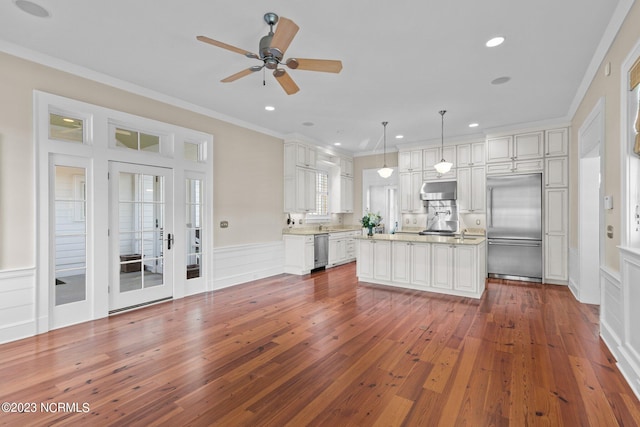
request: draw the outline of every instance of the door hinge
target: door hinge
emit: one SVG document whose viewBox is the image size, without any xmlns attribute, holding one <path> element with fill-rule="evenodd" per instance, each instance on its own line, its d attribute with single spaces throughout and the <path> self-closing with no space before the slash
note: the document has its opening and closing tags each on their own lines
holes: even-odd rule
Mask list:
<svg viewBox="0 0 640 427">
<path fill-rule="evenodd" d="M 108 237 L 110 237 L 110 229 L 108 229 L 107 232 Z"/>
<path fill-rule="evenodd" d="M 108 181 L 110 178 L 110 174 L 108 171 L 107 176 Z"/>
</svg>

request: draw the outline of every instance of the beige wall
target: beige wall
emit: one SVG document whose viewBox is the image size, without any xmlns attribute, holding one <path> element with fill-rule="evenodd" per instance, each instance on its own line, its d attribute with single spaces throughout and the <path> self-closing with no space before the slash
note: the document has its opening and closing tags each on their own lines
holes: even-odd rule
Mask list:
<svg viewBox="0 0 640 427">
<path fill-rule="evenodd" d="M 214 135 L 214 246 L 218 247 L 280 240 L 283 223 L 283 141 L 279 139 L 82 78 L 9 55 L 0 52 L 0 271 L 35 266 L 35 231 L 34 150 L 32 136 L 32 102 L 34 89 L 165 122 L 208 133 Z M 229 228 L 221 230 L 218 226 L 220 220 L 229 220 Z"/>
<path fill-rule="evenodd" d="M 621 65 L 631 50 L 640 39 L 640 2 L 635 2 L 624 22 L 614 42 L 606 56 L 572 120 L 571 133 L 570 176 L 571 189 L 570 200 L 570 238 L 569 243 L 571 248 L 578 248 L 578 225 L 579 221 L 578 202 L 578 166 L 579 158 L 578 133 L 586 118 L 594 108 L 600 98 L 605 97 L 605 124 L 604 169 L 601 174 L 605 184 L 604 193 L 613 196 L 614 209 L 605 211 L 605 227 L 609 225 L 614 226 L 614 237 L 610 239 L 605 237 L 605 265 L 615 271 L 619 271 L 619 257 L 617 247 L 620 243 L 621 223 L 620 146 L 621 142 L 620 129 L 620 99 Z M 611 63 L 611 73 L 608 77 L 604 75 L 604 68 L 607 63 Z M 606 235 L 600 230 L 601 236 Z"/>
</svg>

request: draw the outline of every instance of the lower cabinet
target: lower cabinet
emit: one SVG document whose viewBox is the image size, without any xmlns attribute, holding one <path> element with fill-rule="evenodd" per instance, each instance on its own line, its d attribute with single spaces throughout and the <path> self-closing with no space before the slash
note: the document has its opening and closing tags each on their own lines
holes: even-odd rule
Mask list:
<svg viewBox="0 0 640 427">
<path fill-rule="evenodd" d="M 394 286 L 406 287 L 443 293 L 480 298 L 485 288 L 486 268 L 486 242 L 475 245 L 461 245 L 399 241 L 368 240 L 362 239 L 358 241 L 357 271 L 359 280 Z"/>
<path fill-rule="evenodd" d="M 368 279 L 372 279 L 384 281 L 391 281 L 391 242 L 387 241 L 360 239 L 358 242 L 358 253 L 357 272 L 359 278 Z"/>
<path fill-rule="evenodd" d="M 328 267 L 339 265 L 344 263 L 351 262 L 356 259 L 355 242 L 355 236 L 360 234 L 360 232 L 344 232 L 330 233 L 329 236 L 328 261 Z"/>
<path fill-rule="evenodd" d="M 314 267 L 314 235 L 284 235 L 283 237 L 285 249 L 285 256 L 284 271 L 285 273 L 301 275 L 310 273 L 310 272 Z"/>
</svg>

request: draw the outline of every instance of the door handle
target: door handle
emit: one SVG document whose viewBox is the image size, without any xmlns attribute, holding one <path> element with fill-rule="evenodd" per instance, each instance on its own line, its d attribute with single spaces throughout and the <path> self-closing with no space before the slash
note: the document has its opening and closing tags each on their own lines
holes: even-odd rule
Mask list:
<svg viewBox="0 0 640 427">
<path fill-rule="evenodd" d="M 492 208 L 493 202 L 492 198 L 493 194 L 493 187 L 488 187 L 488 191 L 487 204 L 488 204 L 487 209 L 488 223 L 490 227 L 493 227 L 493 215 Z"/>
<path fill-rule="evenodd" d="M 504 246 L 525 247 L 541 247 L 541 243 L 506 243 L 489 241 L 489 245 Z"/>
<path fill-rule="evenodd" d="M 166 239 L 168 243 L 167 246 L 167 250 L 171 250 L 174 242 L 174 235 L 170 233 L 167 234 L 167 239 Z"/>
</svg>

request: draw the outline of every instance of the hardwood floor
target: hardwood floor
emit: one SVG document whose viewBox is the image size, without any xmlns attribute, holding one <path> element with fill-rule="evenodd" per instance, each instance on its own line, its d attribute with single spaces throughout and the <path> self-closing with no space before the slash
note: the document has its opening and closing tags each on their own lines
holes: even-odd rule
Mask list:
<svg viewBox="0 0 640 427">
<path fill-rule="evenodd" d="M 282 275 L 202 295 L 190 297 L 59 330 L 0 346 L 0 402 L 37 403 L 36 413 L 0 413 L 0 425 L 103 425 L 340 426 L 344 425 L 365 426 L 640 426 L 640 404 L 618 371 L 613 358 L 598 336 L 598 308 L 577 303 L 566 287 L 492 281 L 481 300 L 356 283 L 354 263 L 306 276 Z"/>
</svg>

